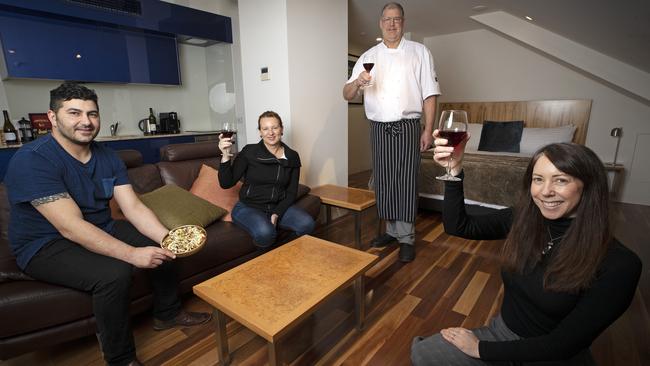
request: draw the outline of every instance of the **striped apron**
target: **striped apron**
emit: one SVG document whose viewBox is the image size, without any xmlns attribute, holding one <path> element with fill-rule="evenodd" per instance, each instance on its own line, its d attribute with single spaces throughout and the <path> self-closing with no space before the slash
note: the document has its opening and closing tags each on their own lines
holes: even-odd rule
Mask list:
<svg viewBox="0 0 650 366">
<path fill-rule="evenodd" d="M 374 186 L 379 217 L 385 220 L 394 220 L 414 223 L 417 212 L 417 202 L 418 198 L 417 183 L 420 161 L 420 151 L 419 144 L 421 132 L 419 119 L 405 119 L 395 122 L 383 122 L 369 121 L 371 130 L 371 140 Z"/>
</svg>

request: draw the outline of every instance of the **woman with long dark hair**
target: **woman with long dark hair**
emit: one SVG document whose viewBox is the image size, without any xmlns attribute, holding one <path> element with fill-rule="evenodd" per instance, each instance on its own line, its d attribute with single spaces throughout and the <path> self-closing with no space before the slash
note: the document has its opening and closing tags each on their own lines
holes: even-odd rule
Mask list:
<svg viewBox="0 0 650 366">
<path fill-rule="evenodd" d="M 443 329 L 440 333 L 426 338 L 417 337 L 413 340 L 411 357 L 414 365 L 468 365 L 507 364 L 595 365 L 589 349 L 594 339 L 621 315 L 631 303 L 641 272 L 642 265 L 639 257 L 612 237 L 609 218 L 609 197 L 606 173 L 603 165 L 595 153 L 585 146 L 569 143 L 559 143 L 545 146 L 535 153 L 524 176 L 521 199 L 514 210 L 507 208 L 485 215 L 469 215 L 465 212 L 462 182 L 446 182 L 443 209 L 443 222 L 446 233 L 474 240 L 506 239 L 502 254 L 504 295 L 500 313 L 488 326 L 472 330 L 459 327 Z M 463 178 L 462 159 L 466 140 L 454 149 L 446 146 L 447 141 L 439 137 L 437 129 L 434 133 L 435 141 L 434 160 L 445 167 L 452 153 L 452 174 Z"/>
</svg>

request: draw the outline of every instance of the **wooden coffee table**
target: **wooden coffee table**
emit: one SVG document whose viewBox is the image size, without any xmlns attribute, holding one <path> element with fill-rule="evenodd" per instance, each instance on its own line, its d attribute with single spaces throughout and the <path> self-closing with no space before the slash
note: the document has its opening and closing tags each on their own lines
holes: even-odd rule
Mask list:
<svg viewBox="0 0 650 366">
<path fill-rule="evenodd" d="M 369 190 L 327 184 L 311 189 L 310 193 L 320 197 L 321 201 L 326 206 L 326 218 L 328 226 L 331 220 L 331 208 L 332 206 L 349 210 L 353 212 L 355 219 L 355 247 L 361 250 L 361 213 L 367 209 L 376 205 L 375 193 Z M 378 226 L 378 234 L 380 229 Z"/>
<path fill-rule="evenodd" d="M 300 321 L 312 313 L 318 305 L 325 301 L 337 291 L 354 282 L 355 293 L 355 310 L 358 329 L 362 329 L 365 316 L 365 303 L 363 273 L 373 265 L 379 258 L 375 255 L 306 235 L 299 238 L 193 287 L 194 293 L 214 307 L 214 315 L 217 324 L 216 337 L 221 364 L 226 365 L 230 362 L 230 357 L 227 339 L 225 314 L 229 316 L 268 341 L 269 363 L 274 366 L 279 365 L 281 359 L 277 345 L 280 339 Z"/>
</svg>

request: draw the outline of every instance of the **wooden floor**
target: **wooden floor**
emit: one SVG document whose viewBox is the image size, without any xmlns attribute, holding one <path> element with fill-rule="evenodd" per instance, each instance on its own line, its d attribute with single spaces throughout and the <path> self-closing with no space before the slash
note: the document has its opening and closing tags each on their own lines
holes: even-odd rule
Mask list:
<svg viewBox="0 0 650 366">
<path fill-rule="evenodd" d="M 367 273 L 367 322 L 364 332 L 354 331 L 353 294 L 351 289 L 346 289 L 326 303 L 291 334 L 283 345 L 283 359 L 293 365 L 408 365 L 411 339 L 415 336 L 432 334 L 447 326 L 477 327 L 483 324 L 498 311 L 503 292 L 496 255 L 502 242 L 468 241 L 444 234 L 439 213 L 423 211 L 418 214 L 416 229 L 416 261 L 404 265 L 397 260 L 397 246 L 391 246 L 380 251 L 368 250 L 380 255 L 383 259 Z M 650 207 L 617 203 L 613 209 L 614 221 L 618 224 L 615 231 L 619 239 L 639 254 L 646 265 L 639 288 L 630 309 L 593 344 L 592 351 L 599 365 L 650 365 L 650 248 L 647 237 L 650 230 Z M 154 332 L 150 316 L 142 315 L 134 319 L 138 358 L 148 365 L 217 365 L 216 341 L 213 334 L 214 324 L 199 327 Z M 1 364 L 6 365 L 103 365 L 95 337 L 88 337 L 83 339 L 18 357 Z M 237 323 L 230 321 L 227 328 L 233 365 L 264 365 L 267 359 L 265 341 Z M 321 227 L 315 235 L 338 243 L 353 245 L 353 219 L 347 214 L 337 219 L 328 227 Z M 377 222 L 374 209 L 363 216 L 362 240 L 367 244 L 376 233 Z M 192 296 L 184 302 L 192 310 L 211 311 L 207 304 Z M 367 188 L 368 173 L 350 176 L 350 186 Z"/>
</svg>

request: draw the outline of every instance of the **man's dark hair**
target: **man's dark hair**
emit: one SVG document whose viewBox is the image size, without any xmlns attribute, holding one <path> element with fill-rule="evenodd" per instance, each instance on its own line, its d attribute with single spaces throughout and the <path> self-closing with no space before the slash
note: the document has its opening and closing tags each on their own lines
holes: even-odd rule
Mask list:
<svg viewBox="0 0 650 366">
<path fill-rule="evenodd" d="M 61 108 L 64 101 L 68 101 L 73 99 L 90 100 L 94 101 L 98 109 L 98 98 L 95 91 L 74 82 L 65 82 L 50 92 L 50 110 L 57 112 Z"/>
</svg>

